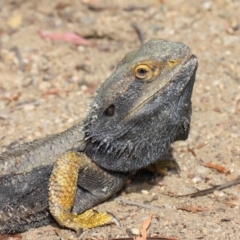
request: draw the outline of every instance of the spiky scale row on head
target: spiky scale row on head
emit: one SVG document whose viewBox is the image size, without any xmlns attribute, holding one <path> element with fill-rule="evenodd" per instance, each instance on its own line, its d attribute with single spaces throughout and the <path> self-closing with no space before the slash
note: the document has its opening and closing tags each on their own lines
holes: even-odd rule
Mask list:
<svg viewBox="0 0 240 240">
<path fill-rule="evenodd" d="M 86 135 L 87 143 L 86 154 L 98 165 L 108 170 L 124 172 L 128 172 L 139 169 L 152 163 L 164 153 L 173 141 L 177 140 L 186 139 L 190 125 L 191 107 L 191 95 L 197 67 L 197 58 L 192 54 L 190 49 L 185 45 L 181 43 L 170 42 L 160 39 L 153 39 L 144 44 L 140 49 L 130 52 L 121 60 L 113 74 L 103 83 L 98 92 L 91 109 L 85 121 L 86 125 L 84 129 Z"/>
</svg>

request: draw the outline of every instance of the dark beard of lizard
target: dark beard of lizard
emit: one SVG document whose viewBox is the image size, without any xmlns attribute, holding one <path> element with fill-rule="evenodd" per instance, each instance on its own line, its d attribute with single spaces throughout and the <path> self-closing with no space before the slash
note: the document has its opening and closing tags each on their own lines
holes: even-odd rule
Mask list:
<svg viewBox="0 0 240 240">
<path fill-rule="evenodd" d="M 135 129 L 134 128 L 138 129 L 140 128 L 135 126 L 142 125 L 136 119 L 131 121 L 131 123 L 125 124 L 123 128 L 119 131 L 118 128 L 112 130 L 112 134 L 111 138 L 104 133 L 100 134 L 99 132 L 93 132 L 92 128 L 97 120 L 94 116 L 94 109 L 90 112 L 92 113 L 84 127 L 85 136 L 85 140 L 91 143 L 92 148 L 97 149 L 97 153 L 98 152 L 102 154 L 115 156 L 116 158 L 120 158 L 124 153 L 124 156 L 131 159 L 133 156 L 137 156 L 143 149 L 146 154 L 150 154 L 154 152 L 159 152 L 159 139 L 157 138 L 151 137 L 151 141 L 147 138 L 140 138 L 130 139 L 129 136 L 130 132 Z M 174 140 L 174 136 L 168 136 L 170 138 L 162 139 L 161 146 L 162 152 L 165 152 Z M 147 134 L 142 134 L 143 136 Z M 164 125 L 161 126 L 164 127 Z"/>
<path fill-rule="evenodd" d="M 139 139 L 137 142 L 133 143 L 130 141 L 128 141 L 123 144 L 122 145 L 118 139 L 123 137 L 133 128 L 136 123 L 135 124 L 127 125 L 129 126 L 120 132 L 121 131 L 119 131 L 114 134 L 114 138 L 109 141 L 107 141 L 105 137 L 99 138 L 99 134 L 94 134 L 94 133 L 90 131 L 92 125 L 94 125 L 95 120 L 91 119 L 88 123 L 84 125 L 85 139 L 85 140 L 89 141 L 96 147 L 99 152 L 109 154 L 113 154 L 117 157 L 119 157 L 124 153 L 128 155 L 129 156 L 134 153 L 143 148 L 146 147 L 146 143 L 143 139 Z"/>
</svg>

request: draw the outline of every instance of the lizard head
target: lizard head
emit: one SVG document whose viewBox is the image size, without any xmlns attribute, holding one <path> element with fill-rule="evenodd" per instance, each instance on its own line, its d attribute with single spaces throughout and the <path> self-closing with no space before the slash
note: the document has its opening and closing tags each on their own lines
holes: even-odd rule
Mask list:
<svg viewBox="0 0 240 240">
<path fill-rule="evenodd" d="M 140 49 L 129 52 L 119 63 L 110 77 L 101 85 L 93 102 L 89 113 L 85 120 L 85 132 L 87 144 L 86 153 L 96 164 L 108 170 L 128 172 L 138 169 L 153 163 L 168 149 L 172 142 L 179 140 L 184 140 L 187 138 L 190 126 L 191 108 L 191 98 L 197 66 L 197 58 L 192 54 L 190 49 L 185 44 L 174 42 L 170 42 L 160 39 L 153 39 L 142 45 Z"/>
</svg>

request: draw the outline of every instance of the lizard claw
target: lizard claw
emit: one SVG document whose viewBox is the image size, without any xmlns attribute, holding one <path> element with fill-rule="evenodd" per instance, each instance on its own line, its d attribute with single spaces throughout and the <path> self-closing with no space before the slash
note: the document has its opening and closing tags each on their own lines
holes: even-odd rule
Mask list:
<svg viewBox="0 0 240 240">
<path fill-rule="evenodd" d="M 115 222 L 116 226 L 121 227 L 122 227 L 120 222 L 115 216 L 115 215 L 109 212 L 106 212 L 107 214 L 112 216 L 112 220 L 114 224 Z"/>
</svg>

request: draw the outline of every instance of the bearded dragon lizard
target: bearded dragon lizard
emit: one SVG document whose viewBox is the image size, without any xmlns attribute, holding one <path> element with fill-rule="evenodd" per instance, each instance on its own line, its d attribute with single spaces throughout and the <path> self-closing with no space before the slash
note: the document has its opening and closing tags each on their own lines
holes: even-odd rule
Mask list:
<svg viewBox="0 0 240 240">
<path fill-rule="evenodd" d="M 105 200 L 121 189 L 129 176 L 137 170 L 156 162 L 167 150 L 174 141 L 187 139 L 190 127 L 191 107 L 191 98 L 197 66 L 197 59 L 185 44 L 174 42 L 170 42 L 160 39 L 152 39 L 144 44 L 138 49 L 130 52 L 120 61 L 111 76 L 101 85 L 91 106 L 90 111 L 84 121 L 61 133 L 27 143 L 0 155 L 0 233 L 12 233 L 25 231 L 30 228 L 46 225 L 56 220 L 61 226 L 70 228 L 78 231 L 83 228 L 90 228 L 114 222 L 115 218 L 109 213 L 92 211 L 92 207 Z"/>
</svg>

